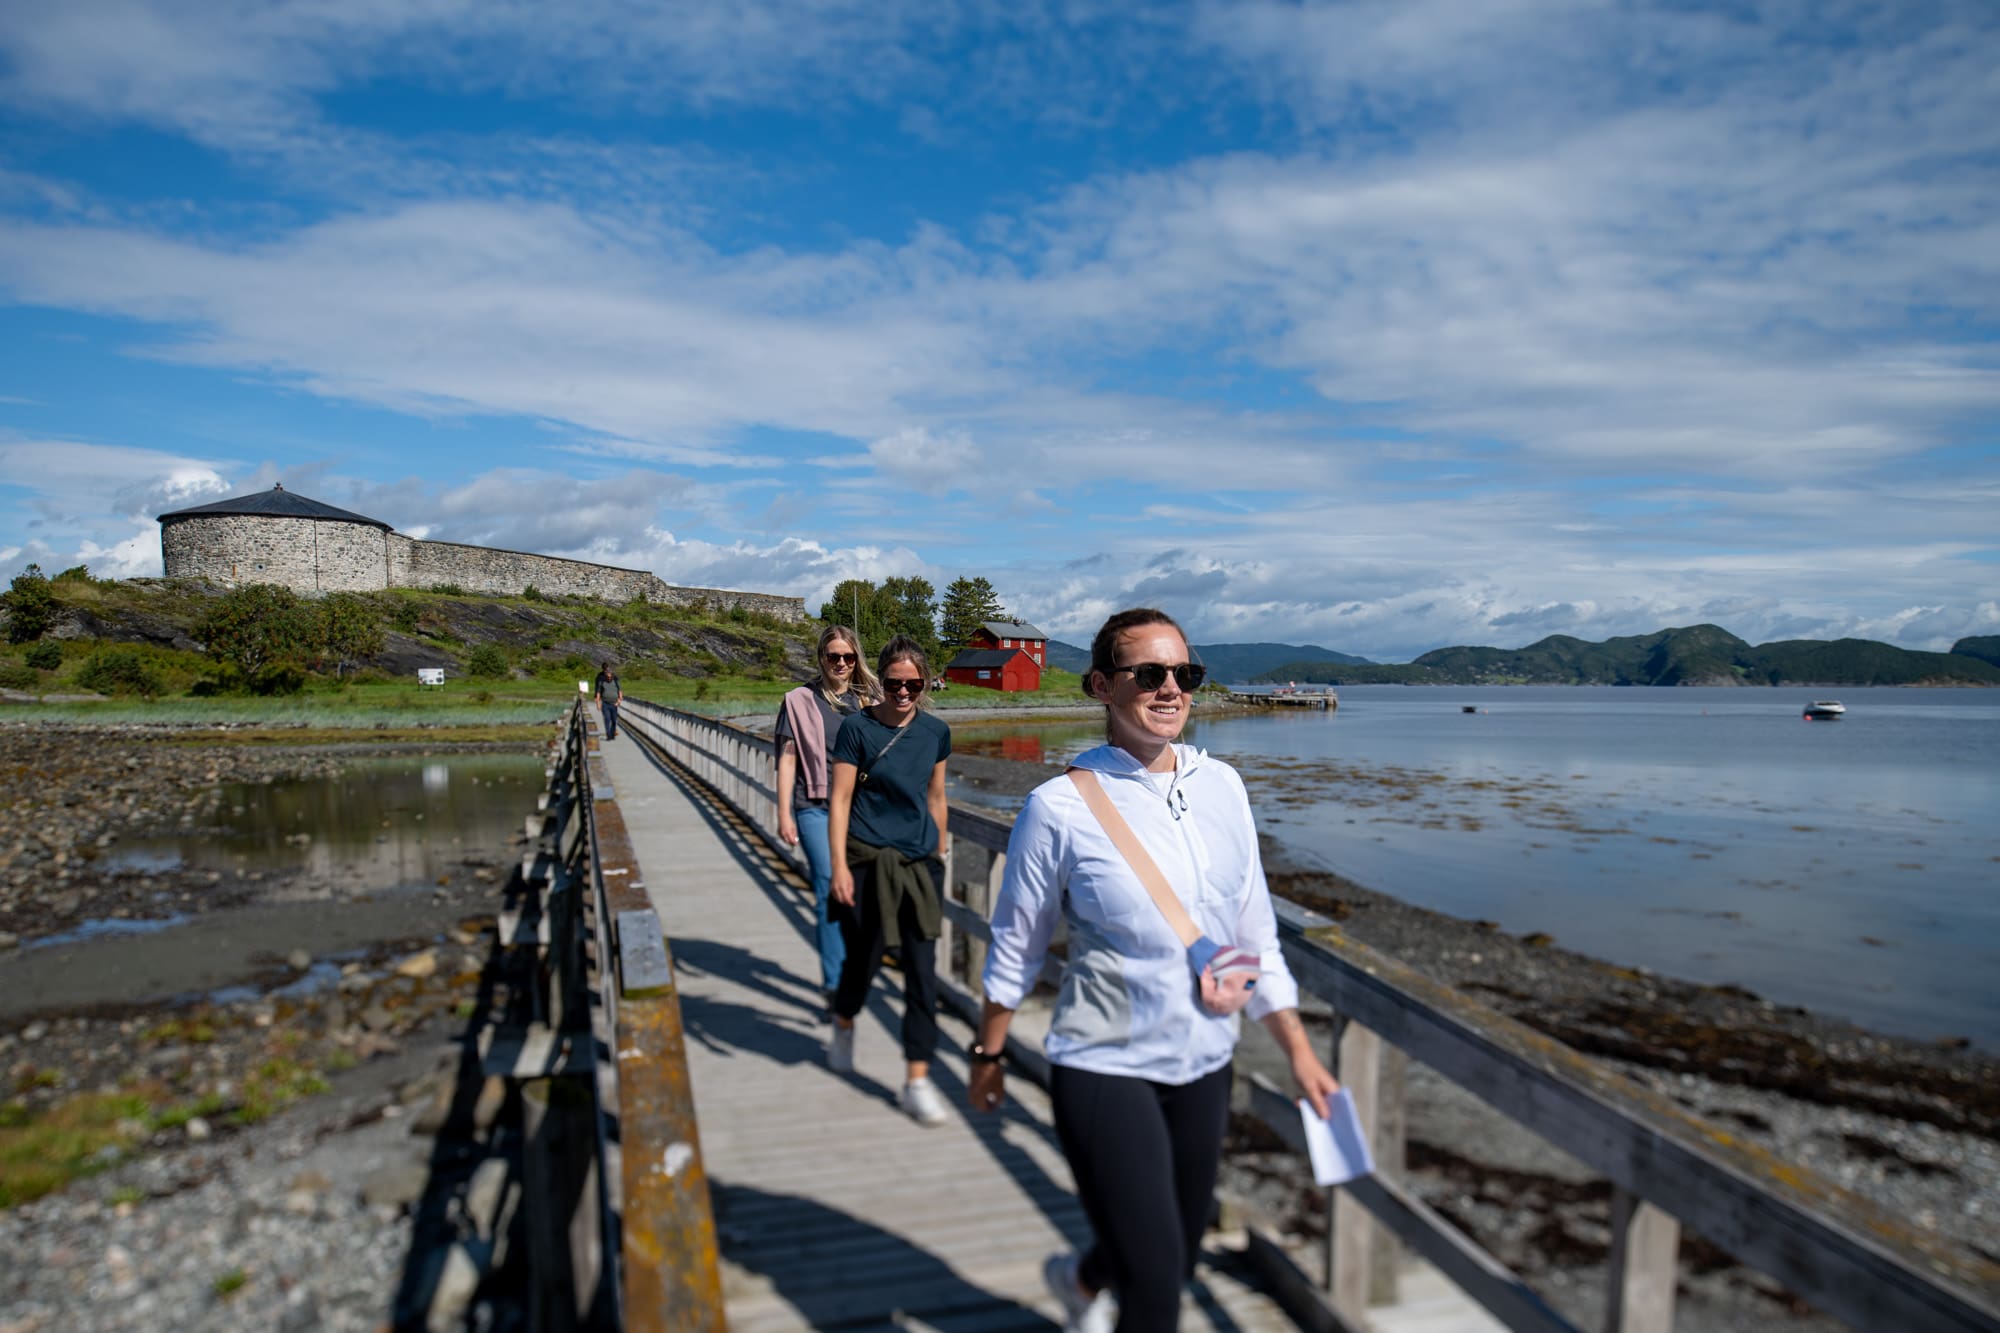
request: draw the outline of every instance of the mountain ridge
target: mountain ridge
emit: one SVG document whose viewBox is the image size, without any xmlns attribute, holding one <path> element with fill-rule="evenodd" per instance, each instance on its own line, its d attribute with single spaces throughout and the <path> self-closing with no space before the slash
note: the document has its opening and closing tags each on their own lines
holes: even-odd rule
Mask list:
<svg viewBox="0 0 2000 1333">
<path fill-rule="evenodd" d="M 1522 684 L 1817 686 L 1856 685 L 2000 685 L 2000 635 L 1960 639 L 1949 653 L 1920 652 L 1866 639 L 1784 640 L 1754 646 L 1714 624 L 1701 624 L 1593 642 L 1555 634 L 1516 650 L 1460 645 L 1433 650 L 1404 665 L 1349 665 L 1304 661 L 1283 663 L 1254 677 L 1259 682 L 1288 680 L 1331 685 L 1379 683 L 1481 685 Z"/>
<path fill-rule="evenodd" d="M 1259 643 L 1203 644 L 1190 645 L 1195 657 L 1208 668 L 1211 679 L 1229 683 L 1245 682 L 1286 662 L 1303 661 L 1352 665 L 1372 665 L 1369 659 L 1313 645 Z M 1088 649 L 1051 639 L 1047 646 L 1049 665 L 1081 674 L 1089 665 Z"/>
</svg>

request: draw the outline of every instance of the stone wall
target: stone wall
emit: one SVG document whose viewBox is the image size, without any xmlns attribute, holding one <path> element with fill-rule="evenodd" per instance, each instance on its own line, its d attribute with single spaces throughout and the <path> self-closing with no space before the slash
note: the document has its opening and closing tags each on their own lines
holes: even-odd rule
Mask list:
<svg viewBox="0 0 2000 1333">
<path fill-rule="evenodd" d="M 165 575 L 198 577 L 229 585 L 275 582 L 302 593 L 452 586 L 470 592 L 518 596 L 530 587 L 548 595 L 579 596 L 620 603 L 641 597 L 660 606 L 721 612 L 737 608 L 791 622 L 807 619 L 803 598 L 669 585 L 650 572 L 484 547 L 418 540 L 366 524 L 271 516 L 219 515 L 178 520 L 162 526 L 162 544 Z"/>
<path fill-rule="evenodd" d="M 167 576 L 192 576 L 227 584 L 279 583 L 302 593 L 379 590 L 387 585 L 385 531 L 368 524 L 267 516 L 239 515 L 186 519 L 162 526 L 163 565 Z"/>
<path fill-rule="evenodd" d="M 738 608 L 792 622 L 807 618 L 803 599 L 739 591 L 681 587 L 668 584 L 650 572 L 499 549 L 414 539 L 391 532 L 387 540 L 388 586 L 422 588 L 454 586 L 469 592 L 518 595 L 531 586 L 543 594 L 586 597 L 621 603 L 641 597 L 655 604 L 677 608 L 722 611 Z"/>
</svg>

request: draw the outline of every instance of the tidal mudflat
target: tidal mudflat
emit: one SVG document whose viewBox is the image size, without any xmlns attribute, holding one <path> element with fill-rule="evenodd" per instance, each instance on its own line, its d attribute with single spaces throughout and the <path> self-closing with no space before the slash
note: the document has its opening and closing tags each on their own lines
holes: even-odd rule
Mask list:
<svg viewBox="0 0 2000 1333">
<path fill-rule="evenodd" d="M 0 1249 L 16 1259 L 0 1282 L 0 1327 L 13 1329 L 181 1327 L 376 1328 L 389 1314 L 405 1277 L 419 1201 L 439 1173 L 428 1160 L 454 1089 L 458 1031 L 490 996 L 494 911 L 542 776 L 539 756 L 520 747 L 246 745 L 213 733 L 19 727 L 0 728 L 0 1034 Z"/>
</svg>

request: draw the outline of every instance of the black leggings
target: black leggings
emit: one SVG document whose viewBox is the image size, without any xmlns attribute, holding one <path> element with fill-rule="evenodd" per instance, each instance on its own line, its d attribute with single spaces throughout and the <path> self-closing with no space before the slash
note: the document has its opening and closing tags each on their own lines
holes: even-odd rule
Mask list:
<svg viewBox="0 0 2000 1333">
<path fill-rule="evenodd" d="M 919 937 L 914 900 L 904 897 L 898 912 L 899 943 L 897 953 L 904 980 L 903 1055 L 910 1062 L 929 1062 L 937 1049 L 939 1031 L 935 1012 L 939 996 L 935 973 L 936 940 Z M 845 946 L 845 957 L 833 1004 L 835 1015 L 850 1021 L 862 1010 L 885 947 L 885 935 L 870 866 L 854 866 L 855 906 L 840 911 L 837 918 Z M 938 878 L 935 861 L 924 864 L 935 885 Z"/>
<path fill-rule="evenodd" d="M 1118 1333 L 1172 1333 L 1178 1326 L 1182 1288 L 1190 1279 L 1209 1218 L 1229 1106 L 1231 1067 L 1227 1065 L 1187 1085 L 1176 1086 L 1054 1065 L 1050 1073 L 1055 1125 L 1096 1239 L 1080 1264 L 1079 1276 L 1091 1289 L 1115 1291 L 1119 1301 Z"/>
</svg>

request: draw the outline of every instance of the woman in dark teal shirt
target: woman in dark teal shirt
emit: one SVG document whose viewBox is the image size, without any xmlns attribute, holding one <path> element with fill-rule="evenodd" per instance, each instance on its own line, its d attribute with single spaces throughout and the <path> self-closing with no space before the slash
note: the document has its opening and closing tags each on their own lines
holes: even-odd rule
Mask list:
<svg viewBox="0 0 2000 1333">
<path fill-rule="evenodd" d="M 833 745 L 829 822 L 833 898 L 848 909 L 841 922 L 847 950 L 836 995 L 828 1065 L 839 1073 L 853 1071 L 854 1020 L 863 1006 L 885 947 L 896 947 L 904 978 L 903 1052 L 907 1065 L 901 1107 L 922 1125 L 937 1125 L 949 1118 L 943 1098 L 928 1078 L 928 1064 L 937 1046 L 935 944 L 940 929 L 944 858 L 948 849 L 945 765 L 952 748 L 949 727 L 920 707 L 930 674 L 927 658 L 915 640 L 898 635 L 882 649 L 877 665 L 882 701 L 845 717 Z"/>
</svg>

